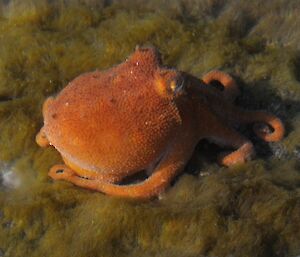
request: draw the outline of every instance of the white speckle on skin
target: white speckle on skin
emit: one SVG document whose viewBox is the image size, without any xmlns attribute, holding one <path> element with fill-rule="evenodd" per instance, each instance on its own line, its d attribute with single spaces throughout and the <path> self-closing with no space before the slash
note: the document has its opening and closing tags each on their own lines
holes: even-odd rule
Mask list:
<svg viewBox="0 0 300 257">
<path fill-rule="evenodd" d="M 139 62 L 136 62 L 136 66 L 139 66 Z"/>
</svg>

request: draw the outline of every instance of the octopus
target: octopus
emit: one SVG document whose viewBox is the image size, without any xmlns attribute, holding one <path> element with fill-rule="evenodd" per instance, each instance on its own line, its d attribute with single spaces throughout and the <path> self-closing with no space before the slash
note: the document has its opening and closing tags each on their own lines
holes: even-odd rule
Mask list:
<svg viewBox="0 0 300 257">
<path fill-rule="evenodd" d="M 35 140 L 41 147 L 52 146 L 61 154 L 64 164 L 57 164 L 50 169 L 49 175 L 52 179 L 69 181 L 77 186 L 114 196 L 139 199 L 148 199 L 157 197 L 166 190 L 172 180 L 182 171 L 194 152 L 195 147 L 201 139 L 206 139 L 221 146 L 231 148 L 231 152 L 222 152 L 216 157 L 220 165 L 228 166 L 243 163 L 253 158 L 255 151 L 252 142 L 235 130 L 236 125 L 254 123 L 253 130 L 258 137 L 268 142 L 281 140 L 284 135 L 284 126 L 280 119 L 266 111 L 250 111 L 235 106 L 234 102 L 239 93 L 239 89 L 235 81 L 229 74 L 216 70 L 210 71 L 200 79 L 188 73 L 171 68 L 162 65 L 161 56 L 155 48 L 138 48 L 123 63 L 104 71 L 95 71 L 82 74 L 69 83 L 57 96 L 47 98 L 43 105 L 44 124 Z M 142 171 L 146 171 L 148 176 L 141 181 L 124 184 L 124 180 Z M 213 86 L 214 80 L 222 85 L 222 89 Z"/>
</svg>

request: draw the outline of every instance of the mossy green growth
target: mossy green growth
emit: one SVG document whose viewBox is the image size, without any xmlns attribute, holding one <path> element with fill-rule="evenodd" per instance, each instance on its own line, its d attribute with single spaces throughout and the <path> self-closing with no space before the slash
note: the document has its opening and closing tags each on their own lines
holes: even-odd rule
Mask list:
<svg viewBox="0 0 300 257">
<path fill-rule="evenodd" d="M 50 1 L 35 1 L 25 0 L 0 5 L 0 172 L 2 180 L 0 187 L 0 256 L 78 256 L 222 256 L 295 256 L 300 254 L 300 115 L 300 56 L 295 42 L 299 42 L 300 36 L 295 32 L 292 37 L 274 29 L 274 20 L 286 27 L 299 21 L 296 1 L 270 1 L 267 7 L 261 8 L 261 1 L 158 1 L 117 1 L 113 5 L 103 1 Z M 53 148 L 41 149 L 35 144 L 34 138 L 42 124 L 41 106 L 46 97 L 57 93 L 71 80 L 83 72 L 108 68 L 124 60 L 134 49 L 136 45 L 154 45 L 162 52 L 164 63 L 193 74 L 199 77 L 210 69 L 218 68 L 229 72 L 236 77 L 242 92 L 236 103 L 248 109 L 267 109 L 282 118 L 287 128 L 286 137 L 279 143 L 263 144 L 245 128 L 257 151 L 256 159 L 246 164 L 230 168 L 221 167 L 216 164 L 217 148 L 201 141 L 186 170 L 173 184 L 161 199 L 143 203 L 116 198 L 78 188 L 68 183 L 59 181 L 53 182 L 47 176 L 47 172 L 52 165 L 63 161 Z M 289 15 L 296 15 L 293 20 Z"/>
</svg>

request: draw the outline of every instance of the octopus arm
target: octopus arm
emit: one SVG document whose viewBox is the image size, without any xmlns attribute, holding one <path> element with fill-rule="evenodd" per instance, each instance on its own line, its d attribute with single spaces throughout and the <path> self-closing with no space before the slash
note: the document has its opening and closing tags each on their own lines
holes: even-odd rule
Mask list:
<svg viewBox="0 0 300 257">
<path fill-rule="evenodd" d="M 95 179 L 87 179 L 79 176 L 71 169 L 66 166 L 63 170 L 55 171 L 55 169 L 50 169 L 49 175 L 54 179 L 66 180 L 78 186 L 91 190 L 103 192 L 107 194 L 115 196 L 145 200 L 159 195 L 170 183 L 175 176 L 182 171 L 193 152 L 195 141 L 189 133 L 181 132 L 170 146 L 150 177 L 143 182 L 131 185 L 118 185 L 101 180 Z"/>
</svg>

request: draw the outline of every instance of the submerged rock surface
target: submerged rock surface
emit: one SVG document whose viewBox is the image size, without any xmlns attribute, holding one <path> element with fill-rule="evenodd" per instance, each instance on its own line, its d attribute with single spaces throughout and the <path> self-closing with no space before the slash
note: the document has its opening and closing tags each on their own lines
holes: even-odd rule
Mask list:
<svg viewBox="0 0 300 257">
<path fill-rule="evenodd" d="M 174 1 L 71 1 L 67 4 L 62 1 L 27 1 L 4 1 L 0 6 L 0 242 L 0 256 L 150 256 L 295 256 L 300 254 L 300 58 L 299 46 L 300 34 L 299 1 L 213 1 L 180 0 Z M 48 169 L 61 159 L 54 149 L 41 149 L 34 143 L 34 136 L 42 124 L 41 105 L 45 98 L 58 92 L 71 80 L 83 72 L 110 67 L 122 61 L 138 45 L 155 45 L 163 54 L 165 63 L 191 73 L 199 77 L 207 71 L 217 68 L 230 73 L 237 78 L 243 94 L 238 99 L 238 103 L 247 109 L 266 109 L 282 118 L 287 128 L 286 138 L 278 143 L 266 144 L 255 138 L 250 128 L 241 128 L 255 143 L 257 158 L 245 165 L 228 168 L 221 167 L 216 164 L 217 147 L 201 141 L 185 171 L 160 200 L 142 203 L 116 198 L 80 189 L 68 183 L 51 181 L 47 175 Z"/>
</svg>

